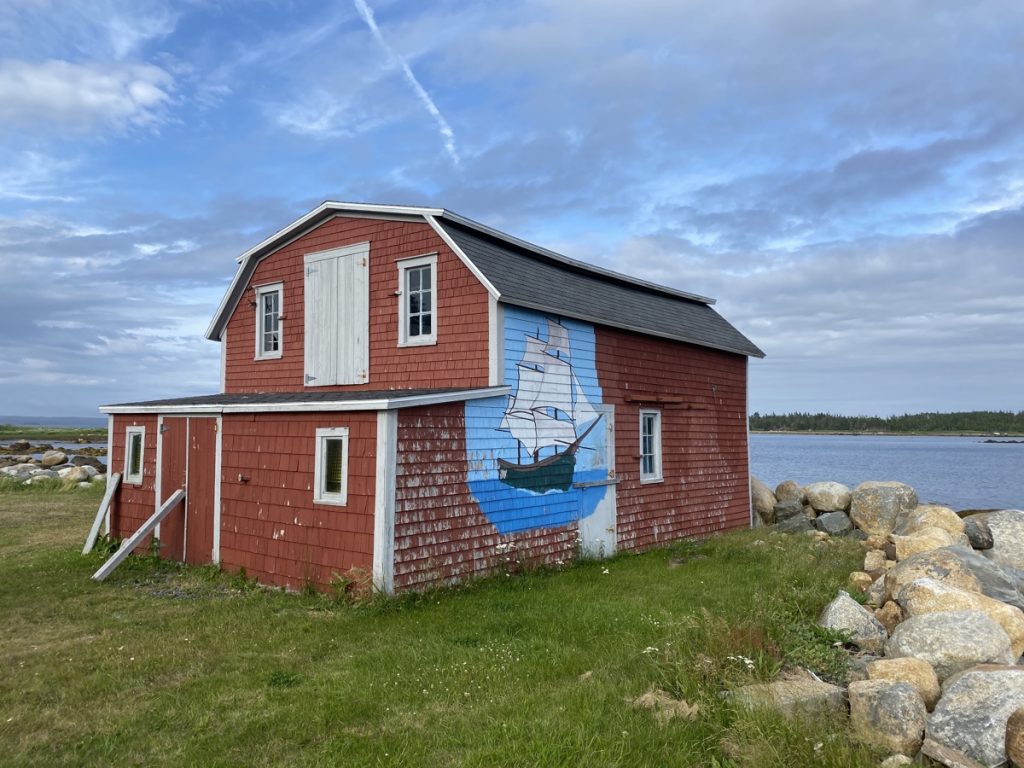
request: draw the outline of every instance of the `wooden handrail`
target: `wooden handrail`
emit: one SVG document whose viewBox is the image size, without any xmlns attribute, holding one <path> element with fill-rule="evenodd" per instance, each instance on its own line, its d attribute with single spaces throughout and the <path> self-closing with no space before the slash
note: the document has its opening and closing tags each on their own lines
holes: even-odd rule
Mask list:
<svg viewBox="0 0 1024 768">
<path fill-rule="evenodd" d="M 121 473 L 113 473 L 109 479 L 106 490 L 82 551 L 83 555 L 90 553 L 95 545 L 103 519 L 107 511 L 112 500 L 113 496 L 121 481 Z"/>
<path fill-rule="evenodd" d="M 173 508 L 185 498 L 185 489 L 177 489 L 154 514 L 130 537 L 123 542 L 121 546 L 92 576 L 93 580 L 102 581 L 139 545 L 145 536 L 152 532 L 156 527 L 169 513 Z"/>
</svg>

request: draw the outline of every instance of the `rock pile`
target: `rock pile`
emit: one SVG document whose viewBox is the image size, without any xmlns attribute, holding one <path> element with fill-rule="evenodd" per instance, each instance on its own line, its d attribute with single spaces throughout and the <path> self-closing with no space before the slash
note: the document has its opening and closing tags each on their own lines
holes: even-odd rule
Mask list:
<svg viewBox="0 0 1024 768">
<path fill-rule="evenodd" d="M 805 531 L 859 537 L 866 551 L 862 570 L 850 575 L 851 591 L 861 591 L 859 601 L 843 590 L 823 611 L 819 624 L 845 634 L 856 661 L 847 692 L 852 730 L 860 739 L 890 753 L 893 765 L 921 761 L 923 756 L 941 765 L 966 767 L 1012 765 L 1024 768 L 1024 563 L 1024 510 L 1003 510 L 961 516 L 948 507 L 920 504 L 913 488 L 896 482 L 865 482 L 851 490 L 839 483 L 817 483 L 801 488 L 789 480 L 773 491 L 754 479 L 751 498 L 759 521 L 783 532 Z"/>
<path fill-rule="evenodd" d="M 92 458 L 75 456 L 71 462 L 65 452 L 54 450 L 48 450 L 37 460 L 32 458 L 31 454 L 22 456 L 12 456 L 13 461 L 6 466 L 0 467 L 0 478 L 9 478 L 27 485 L 42 483 L 55 478 L 69 482 L 75 482 L 81 487 L 88 487 L 92 482 L 106 482 L 105 466 L 100 462 Z"/>
</svg>

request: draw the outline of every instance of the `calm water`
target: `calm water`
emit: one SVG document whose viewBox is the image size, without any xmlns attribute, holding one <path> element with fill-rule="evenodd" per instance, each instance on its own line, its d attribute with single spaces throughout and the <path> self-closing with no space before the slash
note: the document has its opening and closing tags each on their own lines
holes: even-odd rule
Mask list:
<svg viewBox="0 0 1024 768">
<path fill-rule="evenodd" d="M 792 479 L 802 484 L 831 479 L 853 487 L 864 480 L 898 480 L 914 487 L 922 503 L 935 502 L 958 508 L 1024 508 L 1024 444 L 989 444 L 975 437 L 795 435 L 751 434 L 751 467 L 753 474 L 773 488 L 784 479 Z"/>
</svg>

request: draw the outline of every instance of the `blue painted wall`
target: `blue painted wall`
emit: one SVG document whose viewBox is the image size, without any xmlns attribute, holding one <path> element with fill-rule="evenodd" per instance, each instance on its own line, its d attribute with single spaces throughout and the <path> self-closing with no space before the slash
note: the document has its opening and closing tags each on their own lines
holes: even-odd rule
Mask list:
<svg viewBox="0 0 1024 768">
<path fill-rule="evenodd" d="M 518 487 L 500 477 L 498 458 L 516 464 L 532 464 L 530 454 L 502 423 L 511 405 L 520 407 L 527 402 L 561 402 L 565 400 L 564 375 L 545 377 L 530 373 L 521 376 L 523 358 L 533 371 L 543 367 L 528 364 L 537 359 L 538 349 L 546 345 L 549 356 L 555 343 L 562 349 L 556 354 L 560 375 L 566 370 L 561 361 L 568 362 L 587 402 L 598 408 L 603 402 L 595 361 L 596 345 L 593 325 L 508 306 L 503 310 L 504 368 L 505 383 L 512 387 L 512 395 L 467 402 L 465 411 L 467 457 L 469 466 L 468 485 L 483 514 L 502 534 L 564 526 L 592 513 L 610 487 L 534 490 Z M 575 483 L 608 479 L 606 432 L 602 419 L 581 441 L 571 479 Z M 564 421 L 571 416 L 551 408 L 545 410 Z M 555 448 L 541 448 L 539 458 L 553 456 Z M 567 350 L 551 332 L 557 337 L 567 336 Z M 551 321 L 561 327 L 552 328 Z"/>
</svg>

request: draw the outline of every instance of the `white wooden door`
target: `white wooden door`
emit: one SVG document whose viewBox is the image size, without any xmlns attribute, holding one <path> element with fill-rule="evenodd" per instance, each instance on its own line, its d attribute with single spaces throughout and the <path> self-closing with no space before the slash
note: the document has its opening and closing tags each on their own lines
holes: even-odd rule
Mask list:
<svg viewBox="0 0 1024 768">
<path fill-rule="evenodd" d="M 362 244 L 305 255 L 304 359 L 304 380 L 306 386 L 366 383 L 369 379 L 369 345 L 368 341 L 369 309 L 369 243 Z"/>
<path fill-rule="evenodd" d="M 588 484 L 592 487 L 603 487 L 605 491 L 594 512 L 578 521 L 581 552 L 588 557 L 607 557 L 615 553 L 617 544 L 616 527 L 617 519 L 616 502 L 615 442 L 614 405 L 601 405 L 594 408 L 603 414 L 602 420 L 605 426 L 604 445 L 607 474 L 606 480 Z"/>
</svg>

